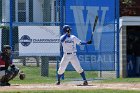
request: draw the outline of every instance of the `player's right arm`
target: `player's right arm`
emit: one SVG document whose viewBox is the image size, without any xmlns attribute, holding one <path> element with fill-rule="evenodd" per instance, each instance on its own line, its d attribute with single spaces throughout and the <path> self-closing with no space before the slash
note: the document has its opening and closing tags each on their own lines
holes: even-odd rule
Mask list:
<svg viewBox="0 0 140 93">
<path fill-rule="evenodd" d="M 68 36 L 67 32 L 66 34 L 62 35 L 60 38 L 61 43 L 63 43 L 67 37 Z"/>
</svg>

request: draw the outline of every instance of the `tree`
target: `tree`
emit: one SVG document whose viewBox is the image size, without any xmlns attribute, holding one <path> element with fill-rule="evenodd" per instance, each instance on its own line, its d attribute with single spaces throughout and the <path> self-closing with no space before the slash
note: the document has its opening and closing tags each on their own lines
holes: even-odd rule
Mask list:
<svg viewBox="0 0 140 93">
<path fill-rule="evenodd" d="M 137 14 L 136 11 L 136 0 L 120 0 L 120 16 L 133 16 Z"/>
</svg>

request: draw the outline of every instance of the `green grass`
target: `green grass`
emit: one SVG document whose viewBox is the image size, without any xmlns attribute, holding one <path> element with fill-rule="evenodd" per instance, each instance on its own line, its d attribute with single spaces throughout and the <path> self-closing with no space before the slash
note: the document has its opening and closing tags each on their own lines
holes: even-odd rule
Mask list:
<svg viewBox="0 0 140 93">
<path fill-rule="evenodd" d="M 26 76 L 25 80 L 20 80 L 18 77 L 18 76 L 14 79 L 10 81 L 10 83 L 15 84 L 29 84 L 34 83 L 32 84 L 43 83 L 55 83 L 56 81 L 56 70 L 55 66 L 50 66 L 49 69 L 49 77 L 45 77 L 41 76 L 41 67 L 31 66 L 20 66 L 22 67 L 18 67 L 25 72 Z M 140 83 L 140 79 L 138 78 L 119 78 L 117 79 L 113 79 L 97 80 L 93 80 L 93 82 L 105 83 L 120 82 L 138 83 Z M 75 80 L 73 79 L 77 80 L 78 78 L 78 80 L 82 80 L 81 76 L 75 71 L 66 71 L 65 74 L 65 78 L 64 82 L 66 81 Z M 97 79 L 97 73 L 96 73 L 93 71 L 86 71 L 85 70 L 87 79 L 94 79 L 96 77 Z"/>
<path fill-rule="evenodd" d="M 31 66 L 20 66 L 22 67 L 18 67 L 22 70 L 23 70 L 26 75 L 26 76 L 25 80 L 20 80 L 18 76 L 11 81 L 10 82 L 10 83 L 19 84 L 28 84 L 35 83 L 33 84 L 40 83 L 55 83 L 56 81 L 56 70 L 55 66 L 50 66 L 49 70 L 49 74 L 48 78 L 47 76 L 43 77 L 45 76 L 41 76 L 41 67 Z M 65 77 L 64 75 L 65 80 L 64 81 L 76 79 L 81 79 L 80 73 L 79 75 L 76 71 L 66 71 L 65 73 Z M 89 71 L 88 71 L 86 73 L 87 78 L 94 78 L 96 75 L 97 77 L 97 74 Z"/>
<path fill-rule="evenodd" d="M 49 91 L 51 90 L 39 91 L 18 91 L 4 92 L 0 92 L 1 93 L 140 93 L 140 91 L 136 91 L 132 90 L 134 91 L 126 90 L 115 90 L 103 89 L 99 89 L 101 90 L 98 89 L 96 90 L 53 90 Z"/>
<path fill-rule="evenodd" d="M 99 82 L 108 83 L 118 83 L 122 82 L 129 83 L 140 83 L 140 78 L 118 78 L 114 79 L 110 79 L 101 81 Z"/>
<path fill-rule="evenodd" d="M 21 66 L 23 67 L 18 67 L 22 70 L 23 70 L 26 75 L 26 76 L 25 80 L 20 80 L 18 76 L 14 79 L 11 81 L 10 80 L 11 83 L 22 84 L 28 84 L 35 83 L 33 84 L 38 83 L 51 83 L 55 82 L 56 78 L 55 72 L 56 73 L 55 69 L 50 69 L 49 73 L 49 77 L 45 76 L 41 76 L 41 71 L 40 67 L 30 66 Z"/>
</svg>

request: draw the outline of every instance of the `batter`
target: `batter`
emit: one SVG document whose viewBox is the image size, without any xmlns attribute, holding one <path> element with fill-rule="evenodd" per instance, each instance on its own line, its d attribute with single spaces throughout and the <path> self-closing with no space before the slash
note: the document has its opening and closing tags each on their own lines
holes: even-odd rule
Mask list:
<svg viewBox="0 0 140 93">
<path fill-rule="evenodd" d="M 77 57 L 76 52 L 77 52 L 76 45 L 82 45 L 91 44 L 92 42 L 91 40 L 86 42 L 83 42 L 75 36 L 70 34 L 71 30 L 72 30 L 70 26 L 68 25 L 64 25 L 63 28 L 63 30 L 65 34 L 60 37 L 61 45 L 62 43 L 63 51 L 64 53 L 60 63 L 60 66 L 58 70 L 58 80 L 56 84 L 56 85 L 60 85 L 60 79 L 63 74 L 64 73 L 67 66 L 70 61 L 72 65 L 77 72 L 80 73 L 81 76 L 84 82 L 83 81 L 83 85 L 88 85 L 88 83 L 86 79 L 84 71 L 80 65 L 79 61 Z"/>
</svg>

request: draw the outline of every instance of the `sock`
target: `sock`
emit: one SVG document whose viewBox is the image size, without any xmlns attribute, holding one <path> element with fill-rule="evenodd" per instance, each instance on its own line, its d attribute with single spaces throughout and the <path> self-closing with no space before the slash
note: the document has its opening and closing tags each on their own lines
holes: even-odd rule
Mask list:
<svg viewBox="0 0 140 93">
<path fill-rule="evenodd" d="M 60 82 L 61 77 L 62 77 L 62 79 L 64 78 L 64 73 L 63 74 L 58 74 L 58 81 Z M 63 77 L 62 76 L 63 76 Z"/>
<path fill-rule="evenodd" d="M 58 80 L 60 83 L 60 79 L 62 75 L 58 74 Z"/>
<path fill-rule="evenodd" d="M 86 81 L 86 79 L 84 71 L 81 73 L 80 74 L 84 81 Z"/>
</svg>

